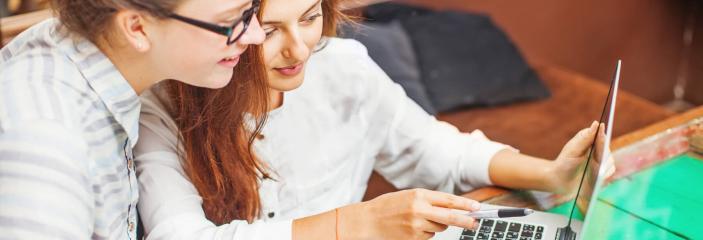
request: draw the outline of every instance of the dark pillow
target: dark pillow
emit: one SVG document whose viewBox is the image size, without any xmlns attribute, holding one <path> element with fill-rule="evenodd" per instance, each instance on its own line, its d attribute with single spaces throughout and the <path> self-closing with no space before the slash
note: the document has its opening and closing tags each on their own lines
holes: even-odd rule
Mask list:
<svg viewBox="0 0 703 240">
<path fill-rule="evenodd" d="M 409 97 L 421 106 L 426 111 L 431 114 L 437 114 L 429 98 L 422 81 L 414 50 L 410 41 L 400 22 L 396 21 L 392 21 L 388 23 L 365 23 L 361 25 L 343 25 L 341 28 L 341 36 L 348 37 L 358 40 L 366 46 L 370 56 L 389 76 L 394 81 L 401 85 L 404 89 Z"/>
<path fill-rule="evenodd" d="M 405 19 L 403 25 L 410 36 L 414 45 L 422 73 L 422 77 L 432 102 L 438 111 L 446 111 L 468 106 L 491 106 L 523 100 L 531 100 L 549 97 L 549 92 L 522 57 L 517 49 L 503 32 L 495 26 L 488 16 L 455 12 L 437 12 Z"/>
<path fill-rule="evenodd" d="M 436 12 L 416 7 L 392 3 L 384 3 L 368 7 L 364 12 L 364 16 L 369 19 L 382 22 L 397 19 L 401 21 L 413 44 L 421 71 L 421 76 L 430 99 L 437 111 L 442 112 L 469 106 L 491 106 L 510 103 L 523 100 L 533 100 L 549 97 L 549 92 L 532 69 L 528 66 L 517 49 L 509 39 L 487 16 L 462 12 Z"/>
<path fill-rule="evenodd" d="M 371 5 L 363 9 L 363 18 L 368 22 L 386 23 L 398 20 L 403 20 L 417 16 L 428 14 L 434 11 L 425 8 L 391 2 L 380 3 Z"/>
</svg>

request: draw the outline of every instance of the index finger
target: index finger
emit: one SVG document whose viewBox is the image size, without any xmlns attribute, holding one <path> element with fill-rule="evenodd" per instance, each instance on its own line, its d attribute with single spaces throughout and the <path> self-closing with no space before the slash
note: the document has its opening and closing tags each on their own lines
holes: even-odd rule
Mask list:
<svg viewBox="0 0 703 240">
<path fill-rule="evenodd" d="M 454 209 L 469 211 L 475 211 L 480 209 L 480 203 L 474 200 L 467 198 L 448 193 L 435 191 L 432 191 L 425 195 L 426 199 L 431 205 L 439 207 Z"/>
<path fill-rule="evenodd" d="M 425 210 L 427 211 L 419 211 L 421 217 L 433 222 L 449 226 L 454 226 L 464 228 L 473 228 L 477 220 L 465 214 L 462 214 L 456 211 L 446 208 L 431 206 Z"/>
</svg>

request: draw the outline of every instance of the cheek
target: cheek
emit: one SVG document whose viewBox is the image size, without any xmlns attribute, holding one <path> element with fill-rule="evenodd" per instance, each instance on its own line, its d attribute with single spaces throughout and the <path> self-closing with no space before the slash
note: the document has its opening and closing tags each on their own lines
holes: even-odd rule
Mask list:
<svg viewBox="0 0 703 240">
<path fill-rule="evenodd" d="M 155 62 L 163 67 L 162 70 L 167 71 L 167 76 L 172 76 L 176 79 L 200 77 L 202 79 L 207 72 L 211 72 L 213 67 L 216 66 L 218 59 L 224 56 L 228 53 L 224 38 L 215 34 L 211 34 L 204 30 L 192 28 L 185 26 L 176 26 L 166 29 L 168 32 L 157 37 L 157 42 L 154 43 Z"/>
<path fill-rule="evenodd" d="M 267 69 L 271 67 L 273 63 L 273 62 L 278 54 L 281 52 L 282 46 L 282 41 L 277 38 L 273 39 L 270 39 L 264 42 L 262 46 L 263 58 L 265 66 L 266 64 Z"/>
<path fill-rule="evenodd" d="M 302 32 L 304 41 L 305 43 L 311 51 L 314 50 L 315 46 L 318 44 L 322 37 L 323 23 L 323 21 L 319 20 L 320 21 L 316 21 L 314 25 L 313 25 L 305 31 Z"/>
</svg>

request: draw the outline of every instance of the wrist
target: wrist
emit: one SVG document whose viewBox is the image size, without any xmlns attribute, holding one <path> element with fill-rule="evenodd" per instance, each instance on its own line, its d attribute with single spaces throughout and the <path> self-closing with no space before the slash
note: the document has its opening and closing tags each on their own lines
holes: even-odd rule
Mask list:
<svg viewBox="0 0 703 240">
<path fill-rule="evenodd" d="M 366 236 L 369 231 L 368 225 L 370 221 L 367 216 L 366 209 L 367 202 L 362 202 L 360 203 L 344 206 L 337 209 L 337 240 L 369 239 Z"/>
<path fill-rule="evenodd" d="M 543 186 L 543 190 L 549 192 L 557 192 L 560 184 L 558 181 L 559 178 L 557 177 L 560 173 L 556 159 L 555 161 L 550 161 L 542 168 L 541 177 L 541 185 Z"/>
</svg>

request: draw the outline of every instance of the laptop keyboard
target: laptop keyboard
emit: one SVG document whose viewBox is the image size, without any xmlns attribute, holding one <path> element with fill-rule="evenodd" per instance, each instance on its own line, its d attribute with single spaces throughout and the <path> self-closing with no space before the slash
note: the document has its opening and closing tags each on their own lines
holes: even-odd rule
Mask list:
<svg viewBox="0 0 703 240">
<path fill-rule="evenodd" d="M 464 229 L 459 240 L 539 240 L 543 239 L 544 230 L 544 226 L 529 224 L 490 219 L 481 219 L 479 223 L 480 224 L 477 230 Z"/>
</svg>

